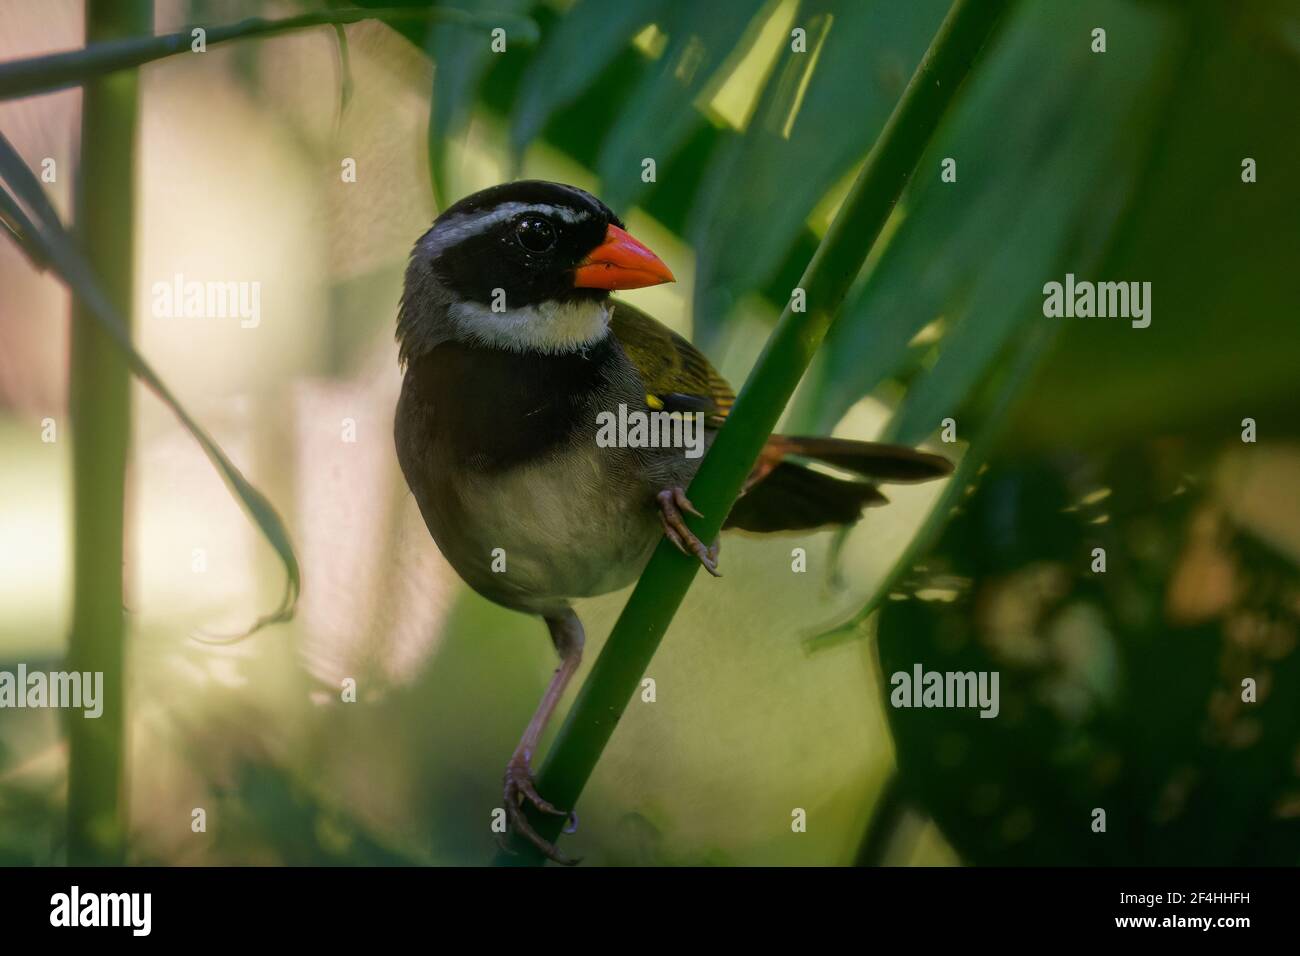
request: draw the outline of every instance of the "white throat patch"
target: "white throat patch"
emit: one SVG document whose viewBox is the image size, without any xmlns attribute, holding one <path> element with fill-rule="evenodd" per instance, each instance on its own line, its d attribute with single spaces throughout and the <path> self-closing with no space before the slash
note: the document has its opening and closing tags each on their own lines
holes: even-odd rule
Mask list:
<svg viewBox="0 0 1300 956">
<path fill-rule="evenodd" d="M 474 302 L 455 303 L 449 309 L 449 316 L 471 341 L 488 346 L 521 352 L 561 353 L 578 351 L 599 342 L 607 334 L 610 315 L 610 303 L 587 300 L 574 303 L 549 302 L 496 313 L 487 306 Z"/>
</svg>

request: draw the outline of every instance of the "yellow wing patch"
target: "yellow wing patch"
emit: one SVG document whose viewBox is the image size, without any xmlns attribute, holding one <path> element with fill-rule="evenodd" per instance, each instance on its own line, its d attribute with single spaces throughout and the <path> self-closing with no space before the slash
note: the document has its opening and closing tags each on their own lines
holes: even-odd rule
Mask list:
<svg viewBox="0 0 1300 956">
<path fill-rule="evenodd" d="M 730 386 L 703 354 L 688 341 L 645 313 L 621 302 L 614 302 L 609 327 L 641 376 L 647 392 L 647 404 L 654 410 L 662 409 L 673 395 L 693 401 L 706 409 L 709 417 L 719 422 L 726 416 L 736 398 Z"/>
</svg>

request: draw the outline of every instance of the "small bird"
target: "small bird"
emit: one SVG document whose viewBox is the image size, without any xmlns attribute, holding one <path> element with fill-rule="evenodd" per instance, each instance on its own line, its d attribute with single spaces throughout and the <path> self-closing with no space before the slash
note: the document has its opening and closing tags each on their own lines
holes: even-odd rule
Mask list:
<svg viewBox="0 0 1300 956">
<path fill-rule="evenodd" d="M 570 602 L 624 587 L 637 578 L 662 535 L 718 576 L 718 544 L 703 544 L 685 523 L 683 512 L 698 514 L 685 492 L 702 459 L 679 442 L 615 442 L 597 440 L 604 416 L 661 413 L 679 425 L 689 417 L 700 424 L 706 448 L 735 401 L 731 387 L 693 345 L 645 313 L 612 298 L 609 293 L 675 281 L 665 262 L 625 231 L 623 222 L 599 199 L 573 186 L 541 181 L 517 181 L 485 189 L 450 205 L 415 244 L 406 272 L 396 331 L 404 378 L 393 429 L 400 466 L 432 536 L 446 559 L 470 587 L 501 606 L 543 617 L 561 661 L 509 762 L 504 779 L 505 810 L 513 827 L 555 861 L 571 863 L 530 827 L 522 811 L 525 800 L 546 813 L 569 816 L 539 795 L 531 771 L 532 754 L 581 659 L 585 632 Z M 950 474 L 946 458 L 903 447 L 848 440 L 773 435 L 723 526 L 755 532 L 801 531 L 853 523 L 866 506 L 886 503 L 874 481 L 915 482 Z M 806 466 L 814 461 L 835 469 L 842 477 Z"/>
</svg>

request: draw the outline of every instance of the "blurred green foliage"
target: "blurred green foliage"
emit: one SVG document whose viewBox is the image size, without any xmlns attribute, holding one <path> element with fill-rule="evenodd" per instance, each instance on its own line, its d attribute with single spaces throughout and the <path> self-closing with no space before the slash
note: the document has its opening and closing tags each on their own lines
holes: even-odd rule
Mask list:
<svg viewBox="0 0 1300 956">
<path fill-rule="evenodd" d="M 975 710 L 889 708 L 904 794 L 934 817 L 962 858 L 972 864 L 1236 865 L 1300 863 L 1300 580 L 1296 567 L 1223 517 L 1211 490 L 1184 477 L 1204 470 L 1198 452 L 1182 446 L 1116 449 L 1100 459 L 1012 462 L 990 468 L 919 571 L 880 613 L 878 640 L 882 677 L 913 670 L 1000 673 L 1001 713 L 985 720 Z M 1258 701 L 1242 702 L 1244 679 L 1257 682 Z M 1095 574 L 1093 548 L 1105 548 L 1106 571 Z M 1105 833 L 1093 831 L 1095 809 L 1105 810 Z M 1218 576 L 1227 578 L 1222 596 L 1215 596 Z"/>
<path fill-rule="evenodd" d="M 885 248 L 863 268 L 790 414 L 799 429 L 828 429 L 868 395 L 894 410 L 887 432 L 902 441 L 923 442 L 950 416 L 969 458 L 878 597 L 835 640 L 875 632 L 881 669 L 999 670 L 1003 716 L 983 721 L 970 711 L 885 709 L 896 741 L 899 799 L 931 816 L 966 863 L 1300 863 L 1295 554 L 1234 518 L 1210 477 L 1226 448 L 1240 448 L 1241 419 L 1257 420 L 1263 445 L 1297 439 L 1296 251 L 1300 249 L 1299 127 L 1292 119 L 1300 75 L 1300 10 L 1288 2 L 1093 0 L 1087 3 L 1021 2 L 941 128 L 887 226 Z M 714 351 L 751 331 L 733 320 L 756 298 L 777 313 L 798 281 L 845 186 L 865 158 L 946 9 L 944 0 L 625 1 L 438 3 L 486 17 L 474 24 L 403 19 L 392 25 L 435 62 L 429 123 L 431 184 L 442 203 L 455 198 L 455 163 L 472 117 L 492 118 L 515 157 L 542 145 L 589 169 L 620 213 L 633 203 L 690 243 L 696 255 L 695 338 Z M 496 769 L 531 707 L 547 650 L 532 625 L 467 597 L 459 603 L 428 672 L 354 719 L 314 715 L 300 754 L 244 756 L 222 774 L 199 745 L 193 763 L 221 799 L 212 824 L 223 859 L 307 863 L 476 862 L 487 858 L 482 815 L 497 793 Z M 37 755 L 0 740 L 0 863 L 42 863 L 61 858 L 59 787 L 14 780 L 15 766 Z M 1043 318 L 1042 284 L 1065 276 L 1153 283 L 1153 325 L 1137 331 L 1123 321 Z M 683 848 L 667 813 L 638 812 L 596 831 L 608 862 L 727 862 L 737 857 L 704 839 Z M 2 218 L 38 264 L 52 259 L 91 302 L 94 284 L 61 249 L 63 231 L 28 193 L 34 183 L 6 152 L 2 173 L 35 222 L 7 203 Z M 1231 597 L 1196 613 L 1178 609 L 1197 565 L 1231 568 Z M 356 764 L 396 807 L 420 807 L 418 820 L 356 812 Z M 718 115 L 711 100 L 738 68 L 753 102 L 743 115 Z M 510 56 L 493 56 L 482 27 L 497 12 L 511 26 Z M 1240 704 L 1240 678 L 1260 679 L 1260 703 Z M 428 8 L 426 0 L 362 0 L 361 6 Z M 1267 490 L 1279 512 L 1295 494 L 1275 481 Z M 1089 572 L 1094 546 L 1107 547 L 1107 574 Z M 264 500 L 234 472 L 236 485 L 257 511 Z M 1091 832 L 1094 807 L 1107 809 L 1107 834 Z M 939 180 L 943 158 L 957 159 L 957 182 Z M 641 182 L 642 158 L 656 158 L 657 181 Z M 1107 52 L 1091 51 L 1091 30 L 1107 29 Z M 806 30 L 807 54 L 790 49 L 793 28 Z M 1241 181 L 1244 158 L 1257 161 L 1258 183 Z M 137 858 L 167 862 L 145 844 Z"/>
</svg>

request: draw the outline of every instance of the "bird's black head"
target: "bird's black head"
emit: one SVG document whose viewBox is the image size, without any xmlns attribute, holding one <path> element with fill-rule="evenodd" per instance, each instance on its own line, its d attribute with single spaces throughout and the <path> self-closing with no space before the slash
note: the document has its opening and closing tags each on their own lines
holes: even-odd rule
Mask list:
<svg viewBox="0 0 1300 956">
<path fill-rule="evenodd" d="M 448 207 L 415 245 L 407 271 L 398 331 L 404 361 L 445 341 L 464 341 L 504 348 L 550 352 L 580 348 L 604 335 L 607 318 L 606 300 L 610 290 L 636 288 L 673 280 L 672 274 L 655 255 L 625 232 L 621 220 L 599 199 L 575 187 L 543 181 L 522 181 L 495 186 L 471 195 Z"/>
</svg>

